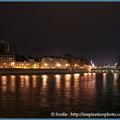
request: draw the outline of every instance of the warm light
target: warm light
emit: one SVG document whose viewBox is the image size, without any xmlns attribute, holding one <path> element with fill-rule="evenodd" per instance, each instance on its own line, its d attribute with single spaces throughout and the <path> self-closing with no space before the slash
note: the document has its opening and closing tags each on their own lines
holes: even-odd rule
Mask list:
<svg viewBox="0 0 120 120">
<path fill-rule="evenodd" d="M 48 76 L 46 75 L 42 75 L 42 80 L 43 78 L 42 82 L 42 86 L 43 92 L 46 92 L 47 84 Z"/>
<path fill-rule="evenodd" d="M 91 75 L 91 73 L 88 73 L 88 75 Z"/>
<path fill-rule="evenodd" d="M 9 76 L 12 78 L 10 79 L 15 79 L 16 76 L 14 75 Z"/>
<path fill-rule="evenodd" d="M 27 80 L 29 80 L 29 76 L 25 75 L 27 76 L 24 76 L 25 80 L 29 81 Z"/>
<path fill-rule="evenodd" d="M 87 76 L 87 73 L 84 73 L 85 76 Z"/>
<path fill-rule="evenodd" d="M 15 84 L 15 80 L 16 76 L 12 75 L 10 77 L 10 88 L 13 93 L 15 90 L 15 86 L 16 88 Z"/>
<path fill-rule="evenodd" d="M 92 73 L 94 77 L 96 74 L 96 73 Z"/>
<path fill-rule="evenodd" d="M 20 78 L 23 79 L 25 77 L 22 75 L 20 75 Z"/>
<path fill-rule="evenodd" d="M 70 80 L 71 78 L 71 74 L 66 74 L 65 76 L 65 80 Z"/>
<path fill-rule="evenodd" d="M 34 64 L 33 67 L 34 69 L 37 68 L 37 64 Z"/>
<path fill-rule="evenodd" d="M 15 64 L 15 62 L 11 62 L 11 66 L 14 66 Z"/>
<path fill-rule="evenodd" d="M 88 74 L 86 73 L 84 73 L 84 78 L 85 80 L 88 76 Z"/>
<path fill-rule="evenodd" d="M 75 73 L 74 76 L 75 77 L 79 77 L 81 75 L 79 73 Z"/>
<path fill-rule="evenodd" d="M 59 74 L 55 75 L 55 77 L 57 80 L 61 78 L 61 75 L 57 75 Z"/>
<path fill-rule="evenodd" d="M 35 79 L 38 77 L 36 75 L 32 75 L 32 78 Z"/>
<path fill-rule="evenodd" d="M 43 65 L 47 67 L 49 65 L 47 63 L 43 63 L 45 64 Z"/>
<path fill-rule="evenodd" d="M 61 64 L 59 63 L 56 64 L 57 67 L 61 67 Z"/>
<path fill-rule="evenodd" d="M 103 73 L 103 80 L 107 80 L 106 79 L 107 74 L 105 73 Z"/>
<path fill-rule="evenodd" d="M 67 63 L 67 64 L 64 65 L 67 67 L 71 66 Z"/>
<path fill-rule="evenodd" d="M 112 75 L 114 76 L 114 80 L 117 80 L 118 79 L 118 75 L 119 74 L 115 73 Z"/>
<path fill-rule="evenodd" d="M 75 74 L 74 75 L 74 79 L 77 80 L 79 79 L 80 75 L 81 74 L 77 73 Z"/>
<path fill-rule="evenodd" d="M 5 93 L 7 90 L 7 77 L 6 76 L 2 76 L 1 78 L 2 84 L 2 89 Z"/>
<path fill-rule="evenodd" d="M 95 80 L 96 77 L 96 73 L 92 73 L 92 76 Z"/>
<path fill-rule="evenodd" d="M 74 67 L 78 67 L 79 65 L 78 64 L 74 64 Z"/>
<path fill-rule="evenodd" d="M 42 75 L 42 79 L 45 80 L 49 79 L 48 78 L 48 76 L 46 75 Z"/>
</svg>

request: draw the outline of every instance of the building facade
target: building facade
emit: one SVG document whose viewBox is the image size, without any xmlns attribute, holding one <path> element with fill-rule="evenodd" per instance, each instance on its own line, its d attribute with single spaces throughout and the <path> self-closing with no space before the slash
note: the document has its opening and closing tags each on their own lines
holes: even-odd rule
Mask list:
<svg viewBox="0 0 120 120">
<path fill-rule="evenodd" d="M 4 54 L 6 55 L 0 55 L 0 68 L 13 68 L 15 63 L 15 57 L 12 55 L 8 55 Z"/>
<path fill-rule="evenodd" d="M 67 68 L 71 66 L 69 65 L 67 60 L 61 57 L 45 57 L 41 59 L 40 64 L 40 68 L 43 69 L 56 69 L 59 68 L 57 69 Z"/>
</svg>

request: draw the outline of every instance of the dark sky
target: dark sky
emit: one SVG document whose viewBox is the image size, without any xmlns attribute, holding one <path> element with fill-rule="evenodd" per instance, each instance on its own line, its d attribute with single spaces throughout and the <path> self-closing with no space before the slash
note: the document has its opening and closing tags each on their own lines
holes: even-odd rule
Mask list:
<svg viewBox="0 0 120 120">
<path fill-rule="evenodd" d="M 120 3 L 0 3 L 0 39 L 9 40 L 11 45 L 12 52 L 20 54 L 36 56 L 49 55 L 62 55 L 65 53 L 69 53 L 75 56 L 84 57 L 95 60 L 95 63 L 98 64 L 114 63 L 116 59 L 120 54 Z"/>
</svg>

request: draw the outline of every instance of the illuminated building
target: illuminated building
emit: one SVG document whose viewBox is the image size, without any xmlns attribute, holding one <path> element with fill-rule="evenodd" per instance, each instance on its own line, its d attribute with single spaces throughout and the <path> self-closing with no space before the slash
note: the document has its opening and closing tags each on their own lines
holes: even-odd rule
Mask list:
<svg viewBox="0 0 120 120">
<path fill-rule="evenodd" d="M 61 57 L 45 57 L 41 59 L 43 60 L 40 61 L 40 68 L 47 69 L 52 68 L 52 69 L 56 68 L 60 69 L 64 68 L 68 68 L 71 66 L 69 65 L 67 60 Z"/>
<path fill-rule="evenodd" d="M 40 67 L 39 68 L 39 63 L 34 61 L 35 60 L 29 59 L 31 60 L 21 62 L 19 61 L 20 62 L 16 61 L 14 67 L 14 68 L 18 68 L 31 69 L 39 69 Z"/>
</svg>

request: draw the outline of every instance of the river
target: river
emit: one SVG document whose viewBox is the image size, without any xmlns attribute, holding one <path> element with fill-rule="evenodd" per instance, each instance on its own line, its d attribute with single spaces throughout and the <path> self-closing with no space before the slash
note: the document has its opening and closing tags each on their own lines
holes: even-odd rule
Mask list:
<svg viewBox="0 0 120 120">
<path fill-rule="evenodd" d="M 118 76 L 115 72 L 112 76 L 105 73 L 104 72 L 101 76 L 97 76 L 94 72 L 93 74 L 89 73 L 84 73 L 83 75 L 77 74 L 61 74 L 35 75 L 5 75 L 0 76 L 0 117 L 3 118 L 19 117 L 20 118 L 31 118 L 52 117 L 50 112 L 56 112 L 60 113 L 67 112 L 65 113 L 76 112 L 83 112 L 87 113 L 92 112 L 103 112 L 101 113 L 108 112 L 115 112 L 113 113 L 120 111 L 120 81 Z"/>
</svg>

